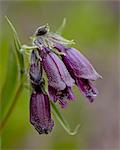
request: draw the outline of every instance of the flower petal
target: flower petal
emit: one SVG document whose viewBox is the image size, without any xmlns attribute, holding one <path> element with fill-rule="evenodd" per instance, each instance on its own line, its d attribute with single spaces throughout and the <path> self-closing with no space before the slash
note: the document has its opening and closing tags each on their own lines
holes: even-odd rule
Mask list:
<svg viewBox="0 0 120 150">
<path fill-rule="evenodd" d="M 30 121 L 31 123 L 39 133 L 40 134 L 48 134 L 49 131 L 50 133 L 54 125 L 53 120 L 51 118 L 50 109 L 50 105 L 48 96 L 42 93 L 43 92 L 38 92 L 34 91 L 31 96 L 30 103 Z"/>
<path fill-rule="evenodd" d="M 91 64 L 86 57 L 77 50 L 74 48 L 64 48 L 63 46 L 59 45 L 55 47 L 66 54 L 67 55 L 63 56 L 63 60 L 65 64 L 69 70 L 73 70 L 73 75 L 77 77 L 88 79 L 93 80 L 97 80 L 98 78 L 102 78 L 95 70 Z"/>
<path fill-rule="evenodd" d="M 71 88 L 72 87 L 67 87 L 66 92 L 67 94 L 68 92 L 68 98 L 66 99 L 71 100 L 75 100 L 75 96 Z"/>
<path fill-rule="evenodd" d="M 97 95 L 98 93 L 97 89 L 96 88 L 92 82 L 90 80 L 81 78 L 80 79 L 76 79 L 76 83 L 79 88 L 85 97 L 86 96 L 89 100 L 90 102 L 94 102 L 93 101 Z"/>
<path fill-rule="evenodd" d="M 57 102 L 58 99 L 57 94 L 57 90 L 51 86 L 49 84 L 48 87 L 49 94 L 51 98 L 54 102 Z"/>
<path fill-rule="evenodd" d="M 40 61 L 37 57 L 38 54 L 36 53 L 38 53 L 37 50 L 32 50 L 30 62 L 30 67 L 29 74 L 31 82 L 36 85 L 40 85 L 41 81 L 42 73 L 42 67 Z"/>
<path fill-rule="evenodd" d="M 58 100 L 60 105 L 61 105 L 62 108 L 66 107 L 67 103 L 66 99 L 67 101 L 67 99 L 70 100 L 74 100 L 75 99 L 75 95 L 74 95 L 72 90 L 71 87 L 66 87 L 64 90 L 60 91 L 59 91 L 55 89 L 49 85 L 48 88 L 49 93 L 52 100 L 55 102 Z"/>
<path fill-rule="evenodd" d="M 67 69 L 61 59 L 55 54 L 51 52 L 46 55 L 45 56 L 42 60 L 44 69 L 48 77 L 48 79 L 49 85 L 53 87 L 58 90 L 64 90 L 66 87 L 66 85 L 70 87 L 72 87 L 74 83 L 74 81 L 71 77 Z"/>
</svg>

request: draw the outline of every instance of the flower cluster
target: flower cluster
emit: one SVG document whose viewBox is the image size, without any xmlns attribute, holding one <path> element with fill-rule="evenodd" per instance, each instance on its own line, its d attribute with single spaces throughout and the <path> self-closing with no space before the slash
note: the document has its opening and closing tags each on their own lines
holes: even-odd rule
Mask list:
<svg viewBox="0 0 120 150">
<path fill-rule="evenodd" d="M 75 96 L 72 90 L 73 86 L 76 84 L 84 96 L 91 102 L 93 102 L 94 98 L 97 96 L 98 92 L 93 82 L 95 80 L 102 77 L 95 71 L 95 70 L 86 57 L 82 55 L 79 51 L 74 48 L 70 48 L 72 47 L 68 46 L 74 42 L 65 39 L 61 36 L 59 34 L 50 32 L 49 29 L 48 25 L 41 27 L 37 29 L 35 33 L 35 37 L 33 41 L 33 44 L 38 47 L 37 48 L 33 50 L 32 49 L 31 55 L 29 75 L 32 88 L 32 92 L 30 102 L 30 121 L 39 133 L 41 134 L 45 133 L 46 134 L 51 131 L 54 125 L 53 121 L 51 118 L 50 105 L 49 96 L 53 102 L 57 102 L 57 100 L 63 109 L 69 101 L 75 99 Z M 48 92 L 45 91 L 45 81 L 43 77 L 43 70 L 44 70 L 47 76 L 48 80 Z"/>
</svg>

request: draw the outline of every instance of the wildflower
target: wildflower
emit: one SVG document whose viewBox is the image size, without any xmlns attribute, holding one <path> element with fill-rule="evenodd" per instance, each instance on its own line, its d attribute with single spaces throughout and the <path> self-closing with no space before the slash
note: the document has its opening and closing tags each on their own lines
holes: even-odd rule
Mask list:
<svg viewBox="0 0 120 150">
<path fill-rule="evenodd" d="M 55 103 L 58 99 L 62 107 L 65 107 L 67 102 L 66 103 L 66 99 L 73 100 L 75 98 L 73 92 L 72 93 L 72 88 L 74 84 L 74 80 L 73 80 L 64 64 L 58 56 L 52 52 L 50 52 L 45 55 L 41 56 L 42 57 L 42 61 L 43 67 L 47 75 L 48 79 L 48 90 L 51 97 L 54 101 Z"/>
<path fill-rule="evenodd" d="M 58 98 L 60 103 L 62 102 L 64 107 L 66 103 L 65 99 L 74 99 L 74 96 L 71 88 L 73 85 L 73 80 L 74 78 L 76 84 L 80 90 L 83 94 L 85 96 L 89 99 L 90 102 L 92 102 L 96 96 L 97 96 L 98 92 L 93 82 L 95 80 L 102 77 L 95 71 L 95 70 L 85 56 L 84 56 L 78 51 L 74 48 L 68 48 L 68 45 L 73 43 L 73 40 L 70 41 L 65 39 L 59 35 L 55 33 L 49 32 L 49 30 L 48 26 L 44 26 L 37 29 L 36 34 L 36 39 L 34 40 L 34 44 L 38 46 L 40 53 L 45 55 L 40 56 L 43 57 L 42 63 L 47 74 L 48 78 L 49 85 L 48 87 L 51 98 L 56 102 Z M 62 56 L 62 62 L 57 55 L 52 52 L 55 47 L 59 52 L 65 53 Z M 43 37 L 42 35 L 41 33 L 43 33 Z"/>
<path fill-rule="evenodd" d="M 39 133 L 40 134 L 49 134 L 47 133 L 51 132 L 52 129 L 54 125 L 53 120 L 51 118 L 50 109 L 50 105 L 48 95 L 44 93 L 43 92 L 42 90 L 36 91 L 34 89 L 31 95 L 30 104 L 30 121 L 31 123 Z"/>
<path fill-rule="evenodd" d="M 64 46 L 60 45 L 56 45 L 56 48 L 60 51 L 65 53 L 65 54 L 62 58 L 64 59 L 62 59 L 72 77 L 75 81 L 76 84 L 80 90 L 83 94 L 85 96 L 91 101 L 89 102 L 93 102 L 94 98 L 97 96 L 98 92 L 94 85 L 93 81 L 96 80 L 101 77 L 95 70 L 91 64 L 86 57 L 79 52 L 79 51 L 74 48 L 65 48 Z"/>
<path fill-rule="evenodd" d="M 72 91 L 72 88 L 74 84 L 74 81 L 70 75 L 66 67 L 60 58 L 47 47 L 42 47 L 42 49 L 39 49 L 40 53 L 40 57 L 42 58 L 42 64 L 45 71 L 47 75 L 48 79 L 48 90 L 51 98 L 55 103 L 58 100 L 61 105 L 61 107 L 65 107 L 67 103 L 66 99 L 73 100 L 75 97 Z M 40 41 L 39 37 L 35 42 L 35 43 L 39 48 L 40 46 Z"/>
<path fill-rule="evenodd" d="M 31 84 L 32 86 L 32 92 L 30 100 L 30 121 L 31 123 L 39 133 L 40 134 L 48 134 L 52 129 L 54 125 L 52 118 L 51 120 L 50 105 L 49 98 L 45 91 L 44 90 L 44 82 L 42 78 L 42 67 L 40 61 L 37 57 L 37 50 L 33 50 L 31 54 L 30 67 L 30 72 L 29 72 Z"/>
<path fill-rule="evenodd" d="M 68 48 L 70 44 L 74 44 L 73 40 L 69 41 L 56 33 L 50 32 L 49 26 L 47 25 L 38 28 L 35 33 L 33 37 L 33 46 L 21 45 L 18 37 L 14 27 L 7 17 L 7 20 L 11 27 L 13 31 L 14 35 L 14 40 L 20 65 L 20 70 L 24 70 L 23 50 L 26 50 L 26 54 L 29 52 L 27 51 L 32 49 L 30 61 L 29 77 L 31 85 L 30 110 L 30 122 L 40 134 L 47 134 L 53 130 L 54 123 L 51 117 L 51 113 L 49 97 L 55 102 L 51 101 L 51 105 L 53 109 L 53 113 L 57 118 L 66 131 L 71 135 L 75 135 L 77 132 L 80 125 L 77 125 L 75 129 L 72 132 L 68 124 L 64 119 L 57 108 L 54 103 L 57 101 L 61 104 L 62 107 L 65 107 L 67 103 L 67 99 L 72 101 L 75 97 L 72 90 L 73 85 L 76 84 L 85 96 L 92 102 L 97 94 L 98 93 L 93 83 L 93 81 L 101 77 L 95 70 L 87 59 L 79 52 L 73 48 Z M 45 90 L 45 81 L 43 77 L 43 69 L 45 70 L 48 80 L 48 90 L 49 94 Z M 25 72 L 21 71 L 21 88 L 23 84 L 22 79 L 24 73 Z M 18 90 L 20 91 L 20 87 Z M 3 122 L 4 125 L 4 119 Z"/>
</svg>

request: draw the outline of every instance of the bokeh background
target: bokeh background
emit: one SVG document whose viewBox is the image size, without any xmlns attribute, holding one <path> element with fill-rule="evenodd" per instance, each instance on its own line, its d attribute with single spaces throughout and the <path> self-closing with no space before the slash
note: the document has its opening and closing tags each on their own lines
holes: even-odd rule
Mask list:
<svg viewBox="0 0 120 150">
<path fill-rule="evenodd" d="M 119 105 L 118 79 L 118 33 L 119 35 L 118 26 L 119 22 L 118 18 L 119 14 L 119 3 L 117 0 L 109 1 L 71 1 L 36 1 L 0 1 L 0 69 L 1 105 L 1 119 L 5 115 L 11 103 L 11 98 L 17 79 L 17 66 L 13 48 L 13 37 L 9 26 L 4 17 L 6 14 L 14 25 L 23 44 L 31 45 L 31 41 L 29 38 L 34 32 L 38 26 L 49 23 L 52 31 L 56 31 L 62 22 L 63 18 L 66 17 L 67 23 L 63 33 L 64 37 L 68 39 L 74 39 L 76 43 L 75 47 L 83 53 L 88 58 L 99 73 L 103 76 L 102 80 L 97 81 L 97 87 L 99 90 L 99 94 L 94 103 L 90 104 L 80 93 L 76 87 L 74 89 L 77 99 L 75 102 L 71 102 L 66 109 L 61 110 L 62 113 L 68 121 L 72 128 L 74 128 L 76 124 L 80 123 L 81 127 L 78 134 L 74 136 L 71 136 L 67 134 L 55 118 L 55 126 L 53 132 L 48 135 L 39 135 L 34 129 L 29 122 L 29 90 L 24 89 L 17 102 L 12 114 L 9 119 L 1 135 L 1 149 L 7 150 L 13 150 L 17 149 L 22 150 L 91 150 L 119 150 L 119 124 L 118 120 L 119 110 Z"/>
</svg>

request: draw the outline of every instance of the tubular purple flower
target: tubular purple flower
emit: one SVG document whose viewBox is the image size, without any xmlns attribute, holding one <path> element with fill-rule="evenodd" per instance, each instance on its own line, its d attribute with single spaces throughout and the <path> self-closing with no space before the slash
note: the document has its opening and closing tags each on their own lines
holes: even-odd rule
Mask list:
<svg viewBox="0 0 120 150">
<path fill-rule="evenodd" d="M 69 71 L 69 72 L 74 80 L 75 80 L 76 85 L 78 86 L 80 90 L 84 95 L 85 96 L 90 100 L 91 103 L 97 95 L 98 93 L 97 88 L 96 90 L 95 86 L 92 81 L 102 77 L 95 71 L 95 70 L 91 64 L 86 57 L 82 55 L 79 51 L 74 48 L 66 48 L 61 45 L 57 45 L 56 48 L 57 49 L 61 52 L 64 52 L 65 54 L 65 56 L 63 56 L 63 61 Z"/>
<path fill-rule="evenodd" d="M 66 99 L 73 100 L 75 98 L 71 88 L 73 87 L 74 83 L 74 81 L 70 75 L 66 67 L 62 61 L 57 55 L 52 52 L 47 48 L 46 47 L 43 51 L 42 49 L 41 55 L 43 67 L 47 75 L 48 79 L 48 87 L 49 93 L 54 102 L 56 102 L 58 100 L 62 107 L 65 107 L 66 103 Z"/>
<path fill-rule="evenodd" d="M 52 129 L 54 125 L 54 123 L 52 119 L 51 120 L 50 108 L 50 104 L 49 100 L 48 95 L 45 94 L 41 91 L 33 91 L 31 95 L 30 104 L 30 121 L 31 123 L 39 133 L 40 134 L 48 134 L 49 131 L 50 133 Z"/>
<path fill-rule="evenodd" d="M 51 118 L 50 108 L 50 104 L 48 96 L 45 92 L 44 89 L 44 82 L 42 78 L 42 67 L 40 61 L 37 56 L 38 56 L 37 53 L 38 53 L 37 50 L 33 50 L 31 54 L 30 69 L 29 76 L 30 74 L 30 80 L 32 87 L 32 92 L 30 100 L 30 121 L 31 123 L 40 134 L 48 134 L 52 129 L 54 125 L 53 120 Z"/>
</svg>

